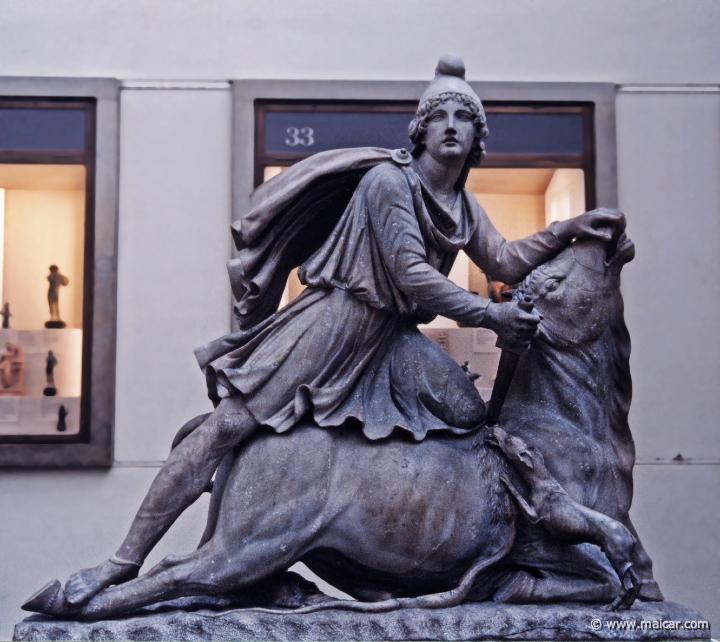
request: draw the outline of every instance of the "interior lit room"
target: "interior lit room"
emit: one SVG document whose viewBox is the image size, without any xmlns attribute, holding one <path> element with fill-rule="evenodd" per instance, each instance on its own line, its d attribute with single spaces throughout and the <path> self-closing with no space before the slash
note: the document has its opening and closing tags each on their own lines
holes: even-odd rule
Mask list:
<svg viewBox="0 0 720 642">
<path fill-rule="evenodd" d="M 82 371 L 83 298 L 83 279 L 86 179 L 84 165 L 0 164 L 0 193 L 1 301 L 6 319 L 0 332 L 0 340 L 5 351 L 0 356 L 0 436 L 73 434 L 79 432 Z M 57 266 L 61 282 L 55 287 L 60 319 L 53 322 L 49 309 L 50 266 Z"/>
</svg>

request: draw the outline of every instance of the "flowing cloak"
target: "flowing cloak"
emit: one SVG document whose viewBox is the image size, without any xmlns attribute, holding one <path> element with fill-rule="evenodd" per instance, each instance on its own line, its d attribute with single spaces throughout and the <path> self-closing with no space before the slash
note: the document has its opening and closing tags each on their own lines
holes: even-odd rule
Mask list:
<svg viewBox="0 0 720 642">
<path fill-rule="evenodd" d="M 360 424 L 367 438 L 384 438 L 397 428 L 409 431 L 418 441 L 434 430 L 461 433 L 476 427 L 484 419 L 484 406 L 476 389 L 450 357 L 416 329 L 438 313 L 473 327 L 482 323 L 489 300 L 462 289 L 446 278 L 460 248 L 493 279 L 514 284 L 564 247 L 551 228 L 516 242 L 506 243 L 470 192 L 462 190 L 451 208 L 444 207 L 412 168 L 408 152 L 364 148 L 321 153 L 290 168 L 254 192 L 252 212 L 232 228 L 239 256 L 228 264 L 240 330 L 195 351 L 202 370 L 214 369 L 225 395 L 238 395 L 258 422 L 282 433 L 309 415 L 320 427 L 338 426 L 350 420 Z M 296 299 L 276 312 L 288 271 L 299 264 L 299 279 L 309 287 Z"/>
</svg>

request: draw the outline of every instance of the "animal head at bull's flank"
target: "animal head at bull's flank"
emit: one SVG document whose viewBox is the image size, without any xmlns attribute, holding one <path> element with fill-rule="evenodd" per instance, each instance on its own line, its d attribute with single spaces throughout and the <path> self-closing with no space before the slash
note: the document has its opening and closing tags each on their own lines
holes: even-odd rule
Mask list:
<svg viewBox="0 0 720 642">
<path fill-rule="evenodd" d="M 499 448 L 512 463 L 516 464 L 520 471 L 525 469 L 532 470 L 537 467 L 542 469 L 544 466 L 544 459 L 542 453 L 536 448 L 527 444 L 522 438 L 508 433 L 500 426 L 496 425 L 486 439 L 486 443 Z"/>
<path fill-rule="evenodd" d="M 598 239 L 576 241 L 550 261 L 533 271 L 525 280 L 516 293 L 514 299 L 529 295 L 533 300 L 536 311 L 544 317 L 540 325 L 540 334 L 549 340 L 561 340 L 577 344 L 583 344 L 596 339 L 601 335 L 614 313 L 622 309 L 622 301 L 619 290 L 621 269 L 634 257 L 634 244 L 623 234 L 617 242 L 617 247 L 609 258 L 606 254 L 608 242 Z"/>
</svg>

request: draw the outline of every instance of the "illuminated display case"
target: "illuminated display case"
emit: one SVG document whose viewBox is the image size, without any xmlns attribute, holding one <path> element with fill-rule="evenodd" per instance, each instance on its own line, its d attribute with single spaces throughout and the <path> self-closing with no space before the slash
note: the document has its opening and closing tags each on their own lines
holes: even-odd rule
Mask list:
<svg viewBox="0 0 720 642">
<path fill-rule="evenodd" d="M 39 79 L 0 79 L 0 336 L 0 466 L 109 466 L 112 460 L 112 422 L 114 389 L 116 176 L 117 168 L 117 84 L 113 81 L 54 81 Z"/>
</svg>

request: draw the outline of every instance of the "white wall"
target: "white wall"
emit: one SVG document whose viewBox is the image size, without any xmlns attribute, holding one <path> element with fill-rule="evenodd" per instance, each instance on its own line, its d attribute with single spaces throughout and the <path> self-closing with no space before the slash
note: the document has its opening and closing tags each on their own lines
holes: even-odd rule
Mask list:
<svg viewBox="0 0 720 642">
<path fill-rule="evenodd" d="M 213 410 L 206 393 L 204 379 L 192 350 L 230 331 L 230 289 L 225 264 L 230 256 L 230 90 L 184 91 L 123 90 L 121 100 L 121 138 L 118 269 L 118 329 L 115 458 L 121 461 L 158 461 L 166 458 L 174 434 L 190 417 Z"/>
<path fill-rule="evenodd" d="M 263 0 L 215 0 L 209 3 L 192 0 L 65 0 L 3 0 L 0 22 L 0 58 L 5 75 L 106 76 L 121 78 L 213 79 L 226 78 L 358 79 L 427 80 L 440 52 L 455 51 L 470 64 L 470 80 L 570 80 L 628 82 L 703 83 L 718 82 L 718 4 L 712 0 L 490 0 L 420 1 L 349 0 L 339 5 L 325 0 Z"/>
<path fill-rule="evenodd" d="M 429 79 L 439 54 L 453 50 L 466 58 L 469 79 L 588 81 L 676 84 L 720 82 L 719 3 L 678 0 L 502 0 L 414 1 L 350 0 L 341 5 L 320 1 L 267 0 L 263 2 L 168 0 L 65 1 L 5 0 L 0 6 L 0 75 L 105 76 L 132 79 L 316 78 L 323 79 Z M 123 91 L 121 102 L 121 145 L 116 458 L 123 463 L 108 472 L 3 472 L 0 476 L 0 638 L 11 637 L 13 623 L 23 617 L 18 604 L 54 576 L 64 581 L 74 569 L 96 563 L 115 550 L 155 471 L 151 462 L 165 458 L 172 435 L 185 419 L 209 408 L 191 350 L 229 327 L 229 291 L 224 263 L 230 252 L 230 91 Z M 720 455 L 715 402 L 720 396 L 717 277 L 720 242 L 718 95 L 621 94 L 617 102 L 620 196 L 639 255 L 624 271 L 627 312 L 634 343 L 633 363 L 636 397 L 631 416 L 642 463 L 637 469 L 633 514 L 666 595 L 702 610 L 720 627 L 718 480 Z M 190 511 L 153 556 L 190 550 L 202 529 L 202 504 Z M 708 460 L 705 465 L 671 463 L 676 453 Z"/>
<path fill-rule="evenodd" d="M 643 94 L 622 92 L 617 99 L 618 161 L 620 206 L 628 215 L 628 233 L 637 246 L 637 258 L 622 271 L 627 323 L 634 343 L 631 361 L 634 389 L 630 419 L 640 464 L 635 470 L 636 490 L 633 512 L 667 598 L 692 604 L 713 619 L 715 637 L 720 627 L 720 443 L 716 401 L 720 392 L 720 250 L 720 93 L 691 94 L 683 93 Z M 679 454 L 695 463 L 668 465 L 669 460 Z"/>
<path fill-rule="evenodd" d="M 563 221 L 586 211 L 584 172 L 580 169 L 562 168 L 555 171 L 545 194 L 545 225 L 549 225 L 555 221 Z"/>
</svg>

